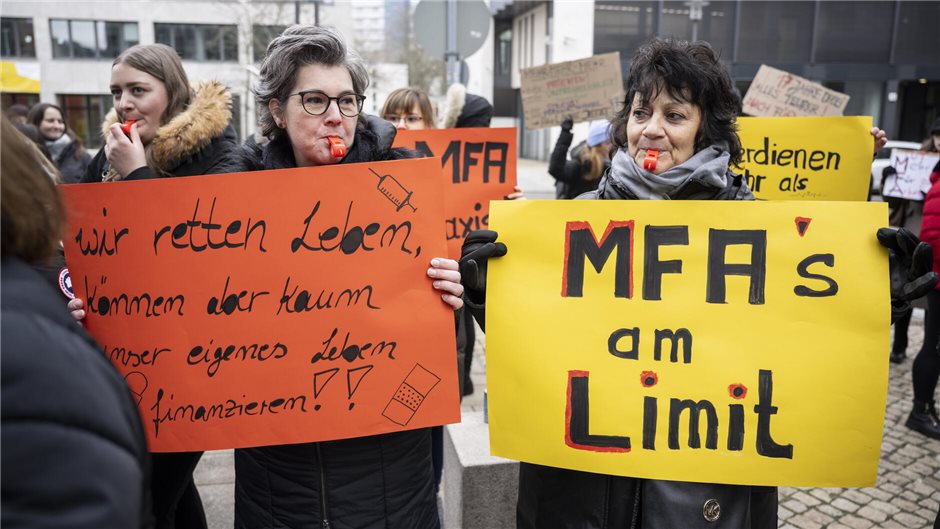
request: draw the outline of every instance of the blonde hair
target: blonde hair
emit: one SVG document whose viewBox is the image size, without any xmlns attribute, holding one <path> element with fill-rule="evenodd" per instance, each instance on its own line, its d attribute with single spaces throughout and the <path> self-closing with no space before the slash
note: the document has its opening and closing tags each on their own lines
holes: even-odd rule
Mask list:
<svg viewBox="0 0 940 529">
<path fill-rule="evenodd" d="M 607 142 L 605 142 L 592 147 L 585 146 L 580 155 L 581 163 L 588 163 L 589 169 L 586 173 L 582 175 L 583 180 L 588 181 L 593 181 L 598 179 L 604 171 L 605 167 L 604 160 L 608 157 L 609 146 L 605 146 Z"/>
</svg>

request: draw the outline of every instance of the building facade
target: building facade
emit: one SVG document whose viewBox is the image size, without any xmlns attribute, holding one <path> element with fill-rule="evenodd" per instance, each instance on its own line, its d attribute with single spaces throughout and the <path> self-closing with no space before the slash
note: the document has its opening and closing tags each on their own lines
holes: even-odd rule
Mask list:
<svg viewBox="0 0 940 529">
<path fill-rule="evenodd" d="M 407 84 L 407 66 L 382 63 L 385 55 L 375 53 L 385 48 L 386 2 L 394 3 L 398 18 L 410 6 L 407 0 L 294 0 L 88 1 L 44 1 L 4 0 L 0 28 L 3 73 L 0 91 L 3 109 L 16 102 L 29 106 L 40 101 L 55 102 L 63 108 L 70 126 L 92 150 L 101 146 L 100 125 L 113 104 L 109 92 L 111 61 L 122 51 L 135 44 L 164 43 L 176 49 L 192 82 L 215 78 L 227 86 L 233 95 L 233 124 L 242 140 L 255 131 L 254 99 L 250 89 L 257 79 L 258 67 L 270 40 L 293 23 L 317 23 L 334 26 L 345 36 L 349 45 L 367 57 L 373 78 L 363 110 L 373 114 L 391 90 Z"/>
<path fill-rule="evenodd" d="M 868 115 L 894 139 L 919 141 L 925 138 L 927 128 L 940 113 L 940 2 L 893 0 L 859 2 L 818 0 L 766 1 L 669 1 L 587 0 L 579 2 L 557 1 L 515 1 L 495 11 L 496 36 L 494 89 L 498 114 L 521 119 L 518 74 L 520 68 L 587 57 L 596 54 L 620 52 L 623 72 L 628 72 L 630 59 L 640 45 L 655 36 L 709 41 L 727 64 L 743 95 L 762 63 L 808 78 L 851 97 L 845 115 Z M 550 134 L 546 131 L 525 131 L 521 136 L 521 152 L 532 157 L 547 157 Z"/>
</svg>

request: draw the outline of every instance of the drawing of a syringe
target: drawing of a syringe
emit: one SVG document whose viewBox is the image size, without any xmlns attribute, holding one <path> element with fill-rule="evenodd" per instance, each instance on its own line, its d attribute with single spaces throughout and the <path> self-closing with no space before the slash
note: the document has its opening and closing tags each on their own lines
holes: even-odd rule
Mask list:
<svg viewBox="0 0 940 529">
<path fill-rule="evenodd" d="M 406 189 L 391 175 L 380 175 L 370 168 L 370 171 L 379 178 L 377 189 L 390 201 L 396 206 L 396 211 L 400 211 L 403 207 L 407 206 L 411 208 L 414 213 L 417 209 L 409 202 L 413 192 Z"/>
</svg>

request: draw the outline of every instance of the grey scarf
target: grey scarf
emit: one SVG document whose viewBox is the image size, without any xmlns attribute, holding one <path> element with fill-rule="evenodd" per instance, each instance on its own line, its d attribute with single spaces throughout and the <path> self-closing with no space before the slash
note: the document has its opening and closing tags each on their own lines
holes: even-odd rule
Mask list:
<svg viewBox="0 0 940 529">
<path fill-rule="evenodd" d="M 718 146 L 711 146 L 696 153 L 688 160 L 657 175 L 640 167 L 626 149 L 622 148 L 617 151 L 612 161 L 610 176 L 615 182 L 631 192 L 639 199 L 668 200 L 689 181 L 696 180 L 705 187 L 724 188 L 726 184 L 725 176 L 731 156 L 728 151 Z"/>
<path fill-rule="evenodd" d="M 71 138 L 67 134 L 63 134 L 59 139 L 52 141 L 47 140 L 45 144 L 52 157 L 56 164 L 59 164 L 62 155 L 65 150 L 72 142 Z"/>
</svg>

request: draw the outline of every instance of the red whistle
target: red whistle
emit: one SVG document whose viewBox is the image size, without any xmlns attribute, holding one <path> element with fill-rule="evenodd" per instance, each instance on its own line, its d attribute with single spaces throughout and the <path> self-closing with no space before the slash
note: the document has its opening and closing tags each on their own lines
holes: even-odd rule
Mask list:
<svg viewBox="0 0 940 529">
<path fill-rule="evenodd" d="M 648 149 L 644 161 L 643 166 L 645 170 L 652 171 L 656 169 L 659 153 L 659 151 L 657 150 Z"/>
<path fill-rule="evenodd" d="M 335 158 L 339 159 L 345 157 L 347 149 L 342 139 L 336 136 L 329 136 L 327 138 L 330 144 L 331 155 Z"/>
<path fill-rule="evenodd" d="M 131 128 L 134 123 L 136 123 L 136 120 L 127 120 L 120 126 L 121 130 L 126 136 L 130 138 L 131 134 Z"/>
</svg>

